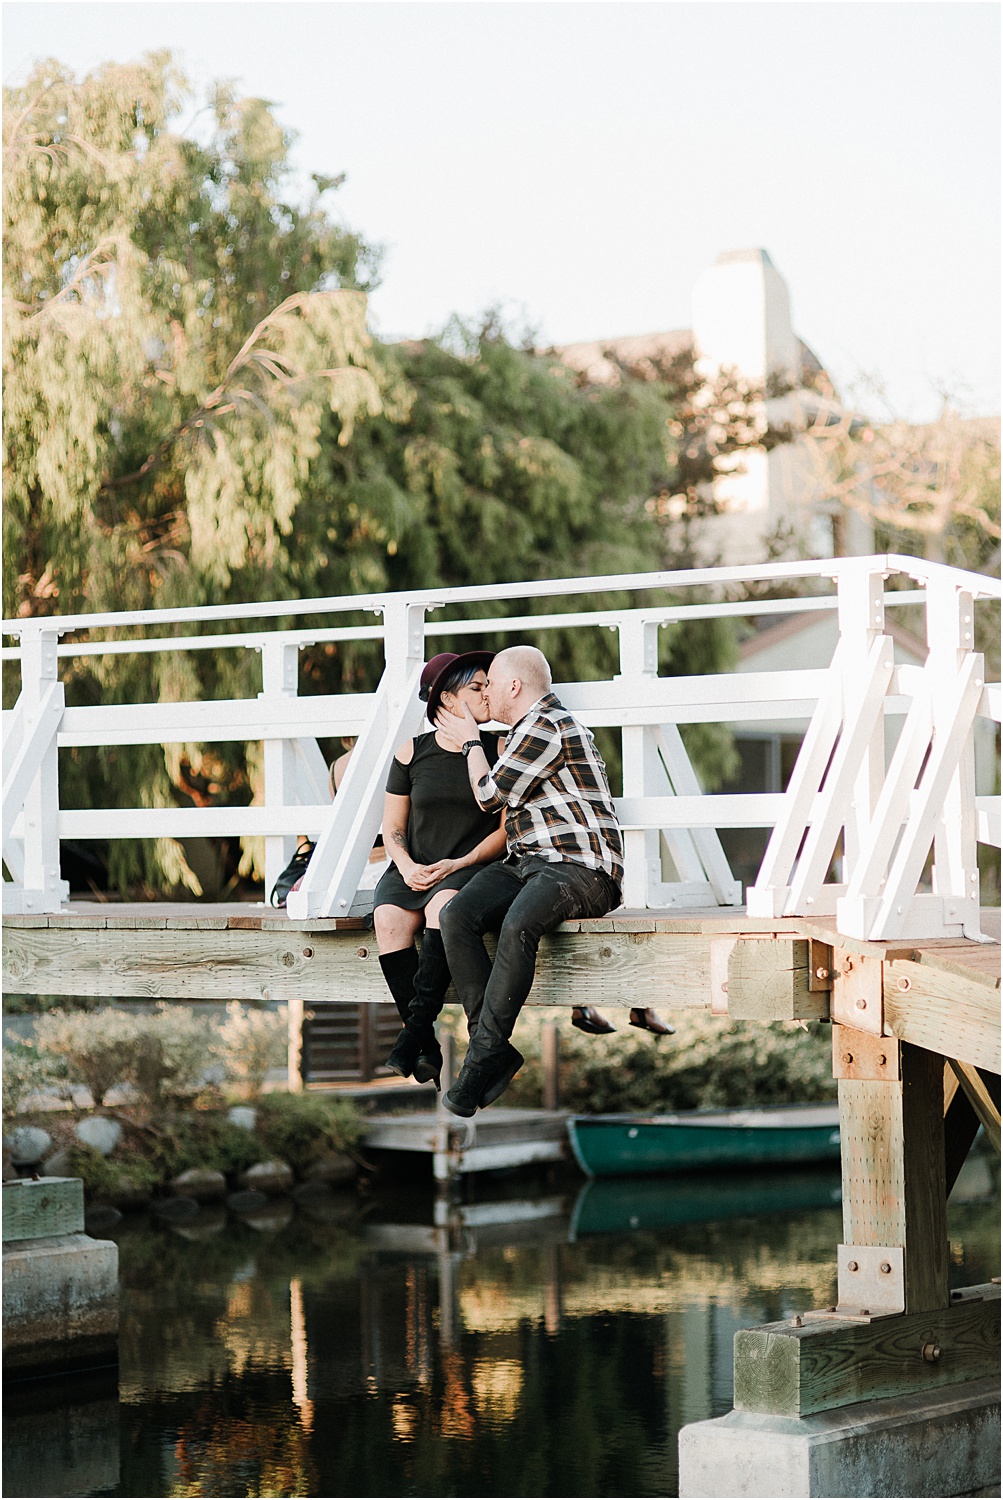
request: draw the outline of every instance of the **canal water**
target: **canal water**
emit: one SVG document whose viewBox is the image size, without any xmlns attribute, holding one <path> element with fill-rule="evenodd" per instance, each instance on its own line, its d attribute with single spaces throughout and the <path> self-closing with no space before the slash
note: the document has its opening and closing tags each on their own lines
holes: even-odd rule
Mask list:
<svg viewBox="0 0 1003 1500">
<path fill-rule="evenodd" d="M 835 1247 L 841 1236 L 838 1171 L 828 1169 L 766 1176 L 597 1182 L 519 1177 L 468 1180 L 460 1198 L 437 1200 L 433 1187 L 384 1185 L 365 1196 L 333 1193 L 309 1204 L 276 1203 L 250 1224 L 226 1220 L 222 1210 L 201 1210 L 198 1220 L 168 1229 L 134 1217 L 117 1226 L 122 1282 L 121 1362 L 117 1389 L 92 1378 L 7 1395 L 4 1496 L 671 1496 L 677 1493 L 677 1437 L 680 1426 L 728 1411 L 732 1392 L 732 1343 L 735 1330 L 833 1302 Z M 998 1164 L 973 1156 L 949 1204 L 952 1284 L 974 1284 L 999 1274 L 1000 1218 Z"/>
</svg>

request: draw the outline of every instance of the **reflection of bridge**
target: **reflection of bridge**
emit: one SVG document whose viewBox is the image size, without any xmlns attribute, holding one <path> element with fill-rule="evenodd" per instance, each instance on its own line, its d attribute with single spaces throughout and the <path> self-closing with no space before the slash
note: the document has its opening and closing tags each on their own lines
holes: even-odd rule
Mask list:
<svg viewBox="0 0 1003 1500">
<path fill-rule="evenodd" d="M 5 622 L 20 641 L 21 698 L 5 719 L 3 827 L 6 983 L 16 991 L 200 999 L 377 1000 L 385 997 L 357 888 L 380 821 L 383 782 L 394 745 L 421 727 L 416 687 L 429 637 L 504 639 L 549 631 L 616 631 L 619 672 L 609 680 L 559 684 L 558 695 L 594 729 L 619 735 L 627 858 L 624 911 L 603 920 L 567 924 L 545 943 L 533 1003 L 703 1005 L 748 1020 L 831 1019 L 842 1117 L 844 1223 L 837 1310 L 797 1326 L 747 1332 L 736 1343 L 736 1401 L 748 1411 L 798 1418 L 866 1400 L 913 1399 L 995 1372 L 999 1333 L 998 1287 L 952 1301 L 947 1288 L 946 1196 L 980 1124 L 999 1145 L 999 946 L 985 941 L 980 921 L 978 843 L 1000 844 L 999 800 L 976 795 L 975 724 L 1000 722 L 1000 692 L 975 649 L 976 614 L 1002 595 L 996 581 L 896 556 L 301 602 Z M 307 876 L 283 917 L 258 907 L 68 905 L 59 876 L 59 839 L 263 837 L 268 884 L 289 857 L 296 832 L 318 837 Z M 248 808 L 61 809 L 59 802 L 59 748 L 230 741 L 263 743 L 262 795 Z M 834 609 L 841 635 L 827 669 L 678 678 L 659 675 L 658 630 L 725 615 L 747 617 Z M 251 700 L 66 707 L 60 659 L 201 650 L 260 651 L 263 692 Z M 685 745 L 687 725 L 811 720 L 786 791 L 779 794 L 703 796 Z M 375 693 L 299 697 L 297 654 L 306 643 L 382 639 L 385 667 Z M 717 833 L 730 826 L 773 829 L 745 909 Z M 896 666 L 885 611 L 903 604 L 925 612 L 929 652 L 923 667 Z M 317 736 L 358 735 L 358 745 L 333 807 Z M 514 601 L 589 598 L 599 592 L 614 600 L 608 608 L 506 615 Z M 733 594 L 748 583 L 774 595 L 805 586 L 809 593 L 738 601 Z M 295 615 L 311 621 L 304 629 L 271 631 L 259 622 Z M 315 623 L 370 610 L 383 618 L 375 625 Z M 490 606 L 497 617 L 460 620 L 454 614 Z M 617 602 L 641 594 L 643 608 Z"/>
</svg>

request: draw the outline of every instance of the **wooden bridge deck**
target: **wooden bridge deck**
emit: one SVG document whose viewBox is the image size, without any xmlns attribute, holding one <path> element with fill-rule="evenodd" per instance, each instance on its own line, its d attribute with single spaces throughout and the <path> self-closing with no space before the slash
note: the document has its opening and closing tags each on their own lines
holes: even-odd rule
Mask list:
<svg viewBox="0 0 1003 1500">
<path fill-rule="evenodd" d="M 749 918 L 741 908 L 713 908 L 672 913 L 622 910 L 611 916 L 567 922 L 543 941 L 531 1004 L 567 1007 L 571 1003 L 612 1006 L 653 1005 L 670 1011 L 706 1007 L 747 1019 L 826 1018 L 919 1045 L 1000 1072 L 999 909 L 983 911 L 983 930 L 995 932 L 995 941 L 936 940 L 871 943 L 843 938 L 826 919 Z M 385 1002 L 386 993 L 368 913 L 362 908 L 343 918 L 296 920 L 263 905 L 76 902 L 60 914 L 10 916 L 4 922 L 3 975 L 5 988 L 12 992 L 185 1000 L 287 1001 L 312 1006 L 328 1001 Z"/>
</svg>

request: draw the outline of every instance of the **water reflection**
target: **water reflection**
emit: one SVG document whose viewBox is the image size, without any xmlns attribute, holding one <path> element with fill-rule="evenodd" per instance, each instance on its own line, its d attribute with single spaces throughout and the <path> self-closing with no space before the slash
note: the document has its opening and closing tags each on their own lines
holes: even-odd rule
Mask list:
<svg viewBox="0 0 1003 1500">
<path fill-rule="evenodd" d="M 834 1295 L 834 1247 L 841 1235 L 837 1171 L 688 1183 L 668 1179 L 569 1185 L 567 1194 L 522 1183 L 477 1183 L 470 1200 L 451 1204 L 424 1190 L 384 1191 L 365 1201 L 337 1195 L 303 1206 L 283 1226 L 233 1224 L 208 1213 L 174 1231 L 126 1221 L 119 1236 L 124 1289 L 119 1402 L 85 1399 L 80 1383 L 42 1415 L 30 1410 L 8 1417 L 6 1495 L 240 1496 L 407 1495 L 659 1496 L 675 1494 L 677 1429 L 730 1407 L 735 1329 L 828 1303 Z M 951 1200 L 951 1276 L 966 1285 L 999 1273 L 998 1166 L 980 1157 L 969 1202 Z M 61 1436 L 47 1446 L 45 1474 L 29 1461 L 43 1431 Z"/>
</svg>

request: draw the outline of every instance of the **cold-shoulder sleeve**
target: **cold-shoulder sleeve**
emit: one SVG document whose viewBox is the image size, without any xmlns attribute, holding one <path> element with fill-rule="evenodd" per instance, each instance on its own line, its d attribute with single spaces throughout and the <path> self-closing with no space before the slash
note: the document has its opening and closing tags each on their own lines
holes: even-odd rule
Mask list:
<svg viewBox="0 0 1003 1500">
<path fill-rule="evenodd" d="M 391 762 L 386 787 L 386 793 L 401 796 L 410 796 L 412 789 L 409 767 L 403 765 L 394 757 Z"/>
</svg>

